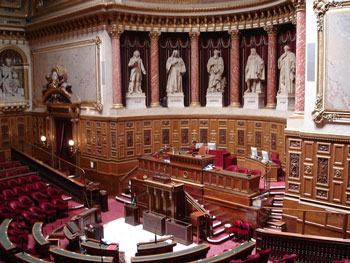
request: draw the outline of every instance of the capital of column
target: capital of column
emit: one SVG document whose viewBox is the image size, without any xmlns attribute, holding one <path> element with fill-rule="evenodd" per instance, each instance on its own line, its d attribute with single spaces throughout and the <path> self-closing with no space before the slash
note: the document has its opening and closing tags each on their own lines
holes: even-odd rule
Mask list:
<svg viewBox="0 0 350 263">
<path fill-rule="evenodd" d="M 292 0 L 292 2 L 297 12 L 300 11 L 305 10 L 306 6 L 305 4 L 305 0 Z"/>
<path fill-rule="evenodd" d="M 230 35 L 231 39 L 239 39 L 240 35 L 241 35 L 241 31 L 239 30 L 229 30 L 228 33 Z"/>
<path fill-rule="evenodd" d="M 200 33 L 201 32 L 189 32 L 189 36 L 192 42 L 193 41 L 198 40 Z"/>
<path fill-rule="evenodd" d="M 120 38 L 121 35 L 124 31 L 124 29 L 119 27 L 116 25 L 112 25 L 108 30 L 108 34 L 109 34 L 111 38 Z"/>
<path fill-rule="evenodd" d="M 268 25 L 270 26 L 265 26 L 264 29 L 267 33 L 269 35 L 277 35 L 277 28 L 276 26 Z"/>
<path fill-rule="evenodd" d="M 158 40 L 158 39 L 161 34 L 161 32 L 159 31 L 152 31 L 148 33 L 150 34 L 149 35 L 150 39 Z"/>
</svg>

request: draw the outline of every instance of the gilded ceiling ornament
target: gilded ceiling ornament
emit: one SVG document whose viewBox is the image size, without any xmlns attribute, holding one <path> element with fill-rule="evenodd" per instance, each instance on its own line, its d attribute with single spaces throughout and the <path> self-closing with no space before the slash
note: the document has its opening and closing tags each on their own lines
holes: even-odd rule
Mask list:
<svg viewBox="0 0 350 263">
<path fill-rule="evenodd" d="M 149 35 L 150 39 L 156 39 L 157 40 L 161 34 L 161 32 L 159 31 L 152 31 L 148 33 L 150 34 Z"/>
<path fill-rule="evenodd" d="M 336 1 L 328 2 L 324 0 L 315 0 L 313 4 L 314 14 L 315 12 L 317 23 L 317 28 L 319 31 L 323 31 L 323 22 L 324 16 L 331 6 L 332 7 L 340 7 L 342 4 Z"/>
<path fill-rule="evenodd" d="M 241 35 L 241 31 L 239 30 L 229 30 L 228 33 L 230 35 L 231 39 L 239 39 L 240 35 Z"/>
<path fill-rule="evenodd" d="M 111 38 L 120 38 L 121 35 L 124 31 L 124 29 L 119 27 L 118 26 L 114 24 L 114 25 L 111 26 L 108 30 L 108 32 Z"/>
</svg>

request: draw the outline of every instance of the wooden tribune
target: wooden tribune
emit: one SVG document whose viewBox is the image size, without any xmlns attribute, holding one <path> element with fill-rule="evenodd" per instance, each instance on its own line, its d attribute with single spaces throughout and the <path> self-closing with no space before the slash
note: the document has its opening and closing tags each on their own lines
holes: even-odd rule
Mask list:
<svg viewBox="0 0 350 263">
<path fill-rule="evenodd" d="M 278 169 L 278 165 L 275 163 L 271 161 L 270 161 L 267 163 L 262 162 L 262 160 L 252 158 L 248 156 L 244 158 L 245 165 L 244 163 L 243 167 L 250 169 L 248 170 L 259 170 L 262 172 L 262 176 L 269 176 L 269 178 L 266 178 L 266 180 L 270 180 L 272 182 L 277 182 Z"/>
</svg>

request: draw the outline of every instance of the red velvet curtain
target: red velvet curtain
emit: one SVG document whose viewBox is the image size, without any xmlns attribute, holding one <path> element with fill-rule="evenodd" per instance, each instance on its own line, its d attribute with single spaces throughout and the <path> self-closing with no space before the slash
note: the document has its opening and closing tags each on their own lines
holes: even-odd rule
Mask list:
<svg viewBox="0 0 350 263">
<path fill-rule="evenodd" d="M 231 69 L 230 64 L 230 39 L 229 35 L 225 32 L 215 32 L 211 33 L 201 33 L 199 40 L 199 63 L 200 67 L 199 78 L 200 98 L 200 102 L 201 106 L 206 106 L 206 97 L 209 79 L 209 74 L 207 71 L 207 64 L 210 57 L 213 56 L 213 51 L 216 49 L 220 51 L 220 55 L 224 61 L 224 72 L 222 77 L 226 77 L 226 85 L 223 94 L 224 101 L 224 106 L 228 106 L 230 102 L 229 99 L 230 72 Z"/>
<path fill-rule="evenodd" d="M 151 102 L 151 95 L 150 58 L 150 41 L 148 36 L 148 32 L 125 31 L 121 36 L 120 41 L 121 63 L 122 85 L 122 90 L 123 94 L 122 98 L 124 107 L 126 104 L 126 93 L 128 92 L 128 88 L 130 77 L 130 69 L 128 66 L 129 61 L 132 56 L 134 51 L 137 50 L 140 52 L 140 56 L 143 62 L 146 71 L 146 75 L 143 75 L 142 82 L 141 86 L 143 91 L 146 95 L 146 105 L 149 106 Z"/>
<path fill-rule="evenodd" d="M 180 55 L 184 62 L 186 67 L 186 72 L 182 79 L 183 88 L 184 96 L 184 103 L 187 108 L 190 104 L 190 78 L 191 74 L 190 69 L 191 62 L 190 57 L 191 57 L 190 48 L 190 41 L 188 33 L 161 33 L 159 40 L 159 84 L 160 90 L 159 92 L 160 98 L 167 97 L 166 87 L 167 83 L 166 64 L 167 60 L 172 54 L 173 50 L 178 50 Z"/>
<path fill-rule="evenodd" d="M 244 92 L 246 88 L 245 77 L 245 68 L 248 58 L 250 54 L 250 49 L 255 48 L 257 53 L 261 56 L 265 63 L 265 82 L 262 83 L 264 88 L 265 94 L 265 105 L 266 103 L 266 88 L 267 72 L 268 50 L 268 39 L 267 32 L 262 29 L 256 29 L 252 30 L 247 30 L 242 32 L 242 36 L 240 42 L 240 72 L 241 76 L 240 81 L 240 101 L 243 106 L 243 98 Z"/>
</svg>

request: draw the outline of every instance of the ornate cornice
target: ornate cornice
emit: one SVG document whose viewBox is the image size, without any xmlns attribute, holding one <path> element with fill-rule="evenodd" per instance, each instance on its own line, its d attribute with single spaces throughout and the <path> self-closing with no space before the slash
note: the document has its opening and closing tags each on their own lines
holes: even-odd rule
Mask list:
<svg viewBox="0 0 350 263">
<path fill-rule="evenodd" d="M 23 101 L 19 102 L 11 102 L 1 103 L 0 106 L 0 110 L 3 112 L 18 112 L 26 110 L 30 106 L 28 101 Z"/>
<path fill-rule="evenodd" d="M 314 14 L 315 12 L 317 23 L 317 28 L 319 31 L 323 31 L 323 20 L 324 16 L 331 6 L 332 7 L 339 7 L 343 4 L 342 3 L 334 1 L 330 2 L 328 2 L 324 0 L 315 0 L 313 4 Z"/>
<path fill-rule="evenodd" d="M 124 29 L 114 24 L 110 28 L 109 26 L 108 33 L 109 34 L 111 38 L 120 38 L 121 35 L 124 31 Z"/>
<path fill-rule="evenodd" d="M 305 0 L 292 0 L 292 2 L 294 5 L 297 12 L 300 11 L 305 10 L 306 6 Z"/>
<path fill-rule="evenodd" d="M 5 40 L 13 40 L 17 42 L 20 41 L 26 41 L 26 34 L 23 30 L 21 31 L 14 29 L 0 29 L 0 39 Z"/>
<path fill-rule="evenodd" d="M 193 41 L 198 40 L 199 36 L 200 36 L 200 32 L 189 32 L 189 36 L 192 42 Z"/>
<path fill-rule="evenodd" d="M 38 20 L 27 25 L 26 27 L 29 39 L 34 39 L 75 31 L 83 30 L 87 28 L 94 28 L 102 26 L 107 27 L 111 25 L 116 25 L 124 30 L 145 31 L 178 32 L 193 32 L 224 31 L 241 29 L 260 28 L 269 25 L 276 25 L 291 22 L 295 17 L 295 8 L 292 2 L 288 0 L 265 9 L 256 9 L 252 11 L 247 11 L 237 12 L 225 12 L 219 13 L 208 10 L 198 10 L 198 12 L 192 11 L 175 13 L 173 9 L 171 14 L 166 13 L 162 14 L 157 13 L 153 14 L 148 13 L 141 9 L 136 7 L 129 7 L 112 4 L 99 5 L 49 18 Z"/>
<path fill-rule="evenodd" d="M 161 34 L 161 32 L 159 31 L 152 31 L 148 33 L 150 34 L 149 35 L 150 39 L 158 40 L 158 39 Z"/>
<path fill-rule="evenodd" d="M 231 39 L 239 39 L 241 34 L 241 31 L 239 30 L 229 30 L 228 33 L 230 35 Z"/>
<path fill-rule="evenodd" d="M 264 29 L 268 34 L 269 35 L 277 35 L 277 28 L 276 26 L 268 25 L 270 26 L 265 26 Z"/>
</svg>

